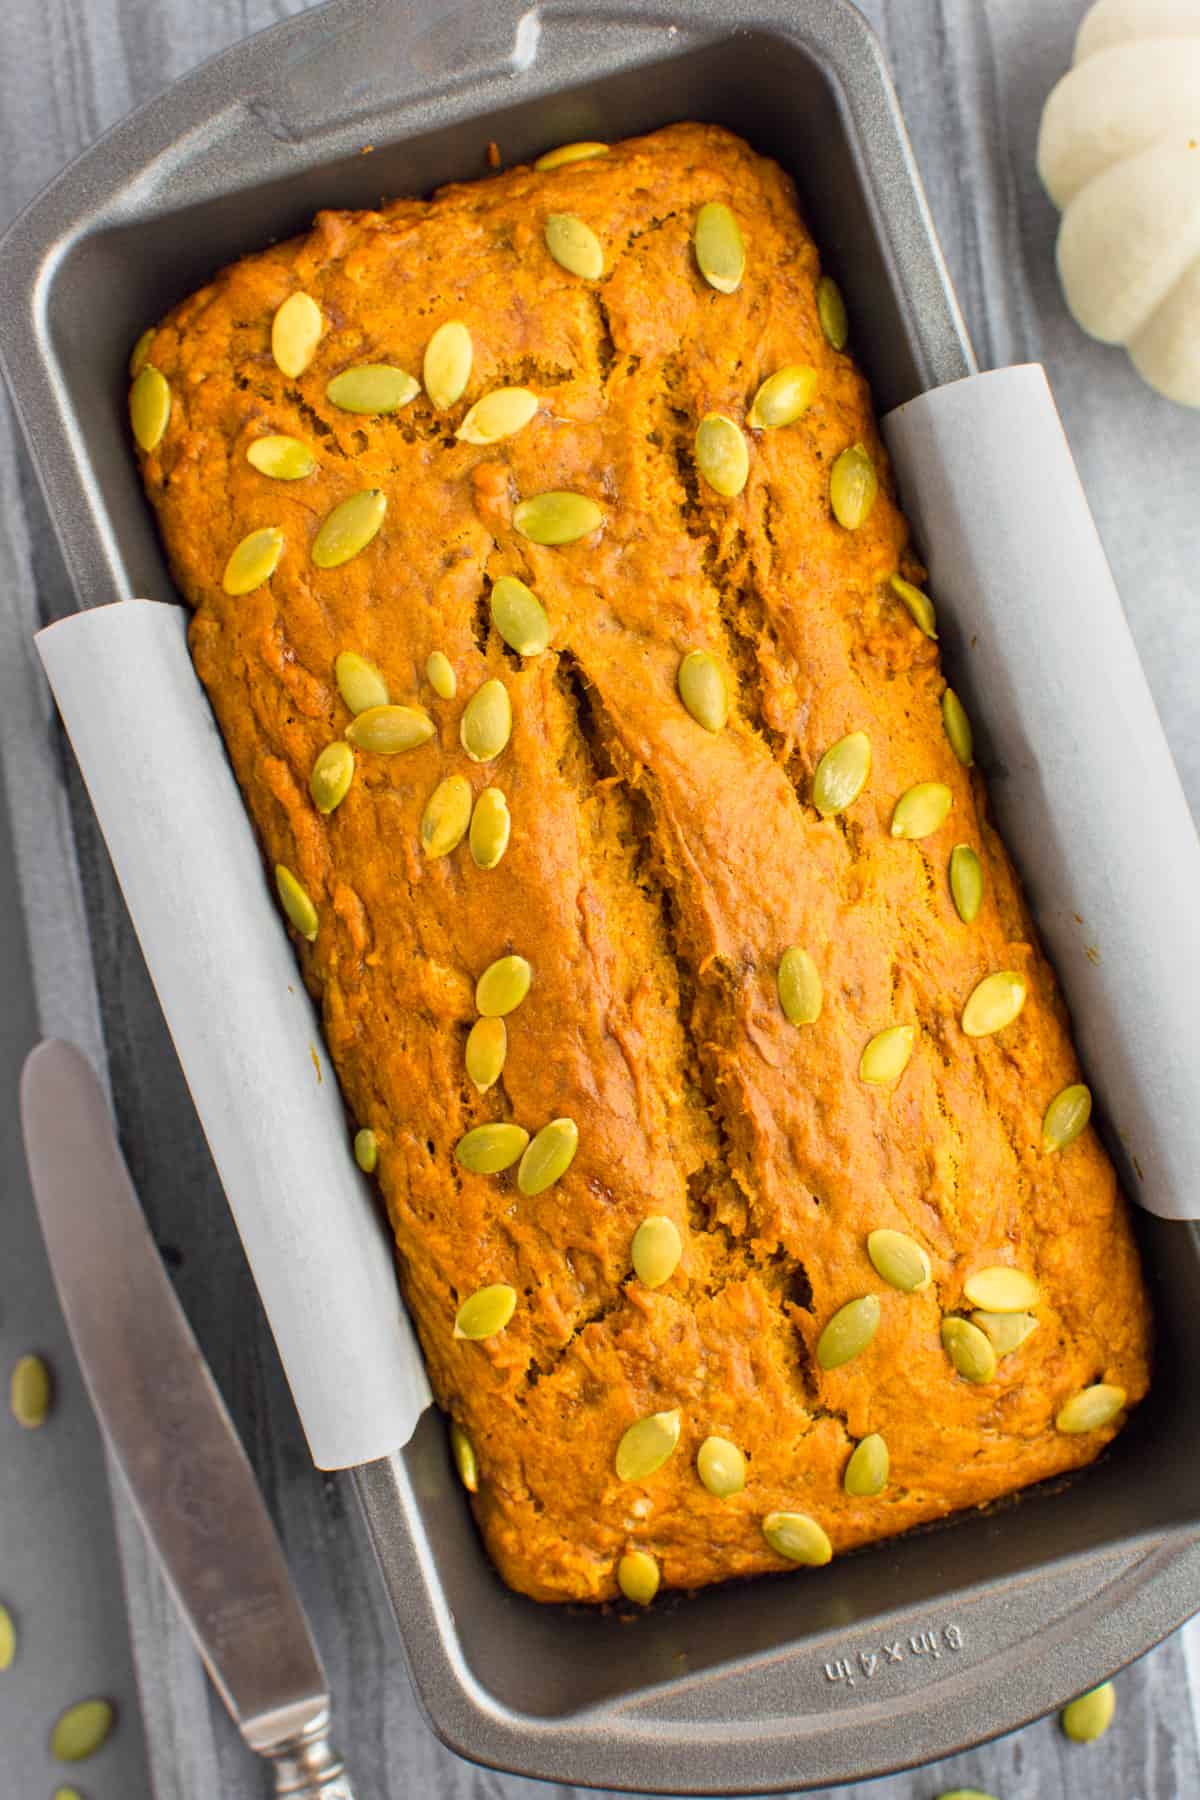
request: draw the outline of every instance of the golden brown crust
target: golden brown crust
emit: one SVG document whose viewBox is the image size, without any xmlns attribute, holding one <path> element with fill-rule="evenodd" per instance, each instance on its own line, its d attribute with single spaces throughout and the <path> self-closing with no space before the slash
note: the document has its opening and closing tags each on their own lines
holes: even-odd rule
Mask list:
<svg viewBox="0 0 1200 1800">
<path fill-rule="evenodd" d="M 1065 1013 L 1003 850 L 985 821 L 983 783 L 958 765 L 941 728 L 939 660 L 887 586 L 898 566 L 918 579 L 861 376 L 821 335 L 814 303 L 819 264 L 785 175 L 722 130 L 687 124 L 541 176 L 526 168 L 375 214 L 321 215 L 311 235 L 236 264 L 164 321 L 150 353 L 173 389 L 172 421 L 144 471 L 180 587 L 195 609 L 191 644 L 267 855 L 294 868 L 319 908 L 318 938 L 298 947 L 353 1120 L 373 1128 L 404 1283 L 439 1399 L 469 1430 L 482 1469 L 476 1514 L 505 1580 L 542 1599 L 611 1598 L 621 1551 L 647 1548 L 675 1587 L 783 1566 L 760 1531 L 774 1508 L 812 1514 L 840 1551 L 1083 1464 L 1113 1435 L 1062 1436 L 1053 1417 L 1070 1394 L 1101 1378 L 1140 1398 L 1148 1381 L 1148 1311 L 1125 1205 L 1095 1134 L 1050 1157 L 1039 1148 L 1044 1106 L 1077 1072 Z M 361 754 L 348 798 L 324 818 L 307 796 L 312 760 L 348 723 L 331 671 L 344 648 L 377 662 L 396 700 L 422 703 L 438 722 L 433 742 L 392 758 Z M 955 1376 L 938 1335 L 971 1270 L 1000 1261 L 1026 1268 L 1041 1282 L 1040 1329 L 983 1387 Z M 324 384 L 346 365 L 389 360 L 419 375 L 429 335 L 452 317 L 470 326 L 476 355 L 467 395 L 442 416 L 421 396 L 394 417 L 364 420 L 329 405 Z M 738 499 L 722 500 L 694 473 L 692 435 L 709 410 L 744 420 L 759 381 L 787 362 L 817 367 L 817 400 L 796 425 L 750 435 L 750 480 Z M 580 1150 L 565 1179 L 538 1197 L 456 1167 L 453 1146 L 471 1124 L 510 1117 L 532 1129 L 561 1114 L 579 1122 Z M 508 795 L 512 845 L 496 870 L 478 871 L 465 849 L 429 862 L 417 841 L 425 799 L 451 770 Z M 463 1074 L 476 976 L 511 950 L 532 961 L 533 990 L 511 1019 L 503 1081 L 481 1098 Z M 603 530 L 563 549 L 529 545 L 511 528 L 514 498 L 556 487 L 591 494 L 605 509 Z M 369 548 L 339 570 L 314 569 L 309 545 L 334 502 L 368 485 L 388 494 L 386 524 Z M 521 664 L 486 624 L 489 581 L 511 572 L 536 588 L 554 625 L 551 650 Z M 696 210 L 711 199 L 731 205 L 747 240 L 747 273 L 736 294 L 717 294 L 699 277 L 689 239 Z M 521 434 L 488 450 L 455 443 L 453 429 L 481 393 L 510 382 L 533 387 L 544 407 Z M 820 753 L 850 730 L 870 735 L 872 775 L 849 812 L 824 821 L 809 802 Z M 724 660 L 735 692 L 728 728 L 711 736 L 678 703 L 680 655 L 700 645 Z M 458 744 L 462 705 L 492 675 L 510 689 L 514 735 L 494 765 L 469 764 Z M 683 1414 L 677 1454 L 644 1484 L 620 1483 L 613 1453 L 632 1419 L 674 1406 Z M 327 329 L 313 366 L 289 381 L 269 352 L 273 311 L 299 288 L 319 302 Z M 1030 995 L 1021 1019 L 994 1038 L 967 1039 L 958 1017 L 977 980 L 1003 967 L 1023 972 Z M 859 440 L 870 448 L 884 486 L 867 524 L 846 532 L 827 503 L 832 459 Z M 933 1260 L 933 1288 L 909 1297 L 884 1286 L 866 1257 L 866 1232 L 886 1224 L 918 1237 Z M 879 1292 L 883 1322 L 862 1356 L 826 1374 L 814 1356 L 819 1331 L 840 1304 Z M 590 284 L 559 269 L 542 246 L 548 211 L 579 214 L 603 240 L 606 275 Z M 651 1292 L 630 1271 L 633 1230 L 652 1212 L 676 1219 L 686 1246 L 678 1273 Z M 777 960 L 790 943 L 808 947 L 825 985 L 818 1024 L 790 1026 L 775 997 Z M 230 548 L 262 525 L 282 526 L 286 548 L 270 583 L 236 600 L 221 591 Z M 455 1307 L 481 1284 L 504 1281 L 520 1296 L 509 1328 L 481 1344 L 453 1339 Z M 919 1025 L 916 1053 L 895 1089 L 865 1086 L 857 1062 L 870 1035 L 898 1021 Z M 950 819 L 920 844 L 889 836 L 895 798 L 923 779 L 953 790 Z M 303 437 L 320 461 L 306 481 L 271 483 L 244 461 L 251 440 L 276 431 Z M 696 1448 L 711 1431 L 736 1439 L 749 1458 L 745 1491 L 720 1501 L 696 1479 Z M 870 1430 L 886 1436 L 892 1476 L 877 1499 L 846 1497 L 841 1478 L 853 1442 Z M 947 856 L 959 841 L 979 848 L 987 883 L 979 918 L 964 926 L 946 886 Z M 434 648 L 456 669 L 458 697 L 439 701 L 422 673 Z"/>
</svg>

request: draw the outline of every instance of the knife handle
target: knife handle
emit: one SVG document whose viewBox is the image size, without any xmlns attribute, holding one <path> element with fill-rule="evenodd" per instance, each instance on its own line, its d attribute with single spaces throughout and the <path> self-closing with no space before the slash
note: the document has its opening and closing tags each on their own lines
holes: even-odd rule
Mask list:
<svg viewBox="0 0 1200 1800">
<path fill-rule="evenodd" d="M 334 1749 L 328 1737 L 329 1711 L 323 1711 L 300 1735 L 264 1753 L 270 1762 L 274 1780 L 273 1793 L 276 1800 L 355 1800 L 354 1793 L 341 1758 Z"/>
</svg>

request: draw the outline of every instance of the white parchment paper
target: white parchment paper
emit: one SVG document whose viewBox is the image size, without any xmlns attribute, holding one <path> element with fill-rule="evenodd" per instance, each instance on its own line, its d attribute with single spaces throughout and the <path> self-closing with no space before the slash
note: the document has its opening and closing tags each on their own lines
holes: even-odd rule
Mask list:
<svg viewBox="0 0 1200 1800">
<path fill-rule="evenodd" d="M 1132 1199 L 1164 1218 L 1200 1218 L 1200 845 L 1043 370 L 1025 366 L 986 373 L 924 394 L 886 417 L 883 429 L 936 602 L 947 676 L 969 708 L 998 826 L 1017 863 L 1070 1005 L 1086 1075 L 1126 1154 Z"/>
<path fill-rule="evenodd" d="M 186 645 L 186 614 L 181 606 L 131 600 L 78 613 L 41 631 L 37 645 L 74 749 L 269 1319 L 315 1462 L 322 1468 L 342 1468 L 382 1456 L 405 1444 L 430 1396 L 422 1360 L 401 1302 L 389 1240 L 370 1189 L 353 1162 L 343 1108 L 317 1020 L 266 884 L 250 824 Z"/>
</svg>

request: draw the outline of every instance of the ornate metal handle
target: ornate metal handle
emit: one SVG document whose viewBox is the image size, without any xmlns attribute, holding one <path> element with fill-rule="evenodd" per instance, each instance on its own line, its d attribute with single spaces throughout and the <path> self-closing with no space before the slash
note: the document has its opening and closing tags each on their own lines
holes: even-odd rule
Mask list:
<svg viewBox="0 0 1200 1800">
<path fill-rule="evenodd" d="M 312 1722 L 302 1735 L 268 1752 L 272 1768 L 276 1800 L 356 1800 L 342 1760 L 331 1744 L 328 1736 L 329 1714 L 325 1712 Z"/>
</svg>

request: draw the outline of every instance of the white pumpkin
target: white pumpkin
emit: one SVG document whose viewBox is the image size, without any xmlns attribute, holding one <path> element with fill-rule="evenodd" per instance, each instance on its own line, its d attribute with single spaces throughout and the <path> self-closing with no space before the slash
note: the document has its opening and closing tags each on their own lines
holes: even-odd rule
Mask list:
<svg viewBox="0 0 1200 1800">
<path fill-rule="evenodd" d="M 1200 0 L 1097 0 L 1079 28 L 1072 69 L 1051 92 L 1042 118 L 1038 149 L 1038 171 L 1051 198 L 1063 213 L 1057 248 L 1058 267 L 1067 304 L 1083 330 L 1102 341 L 1125 346 L 1141 376 L 1169 399 L 1200 407 Z"/>
</svg>

